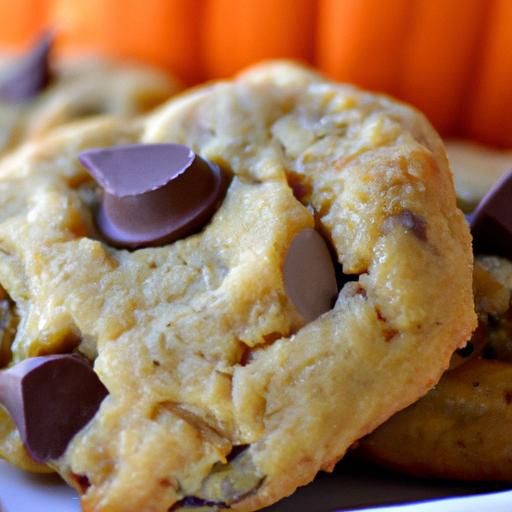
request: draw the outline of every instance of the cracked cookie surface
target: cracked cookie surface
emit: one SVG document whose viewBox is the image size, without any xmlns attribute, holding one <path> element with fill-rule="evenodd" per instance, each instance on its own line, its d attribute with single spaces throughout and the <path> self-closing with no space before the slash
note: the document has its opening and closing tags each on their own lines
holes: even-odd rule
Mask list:
<svg viewBox="0 0 512 512">
<path fill-rule="evenodd" d="M 0 165 L 0 282 L 16 305 L 20 320 L 12 347 L 13 360 L 77 348 L 95 360 L 95 370 L 110 393 L 94 418 L 73 440 L 63 457 L 51 464 L 80 491 L 84 510 L 117 512 L 138 510 L 161 511 L 200 507 L 254 510 L 274 502 L 310 481 L 320 469 L 330 470 L 351 444 L 433 387 L 446 367 L 454 349 L 463 345 L 475 326 L 471 288 L 472 259 L 468 229 L 457 205 L 442 143 L 422 115 L 390 99 L 336 84 L 294 64 L 272 63 L 250 69 L 231 82 L 211 84 L 181 95 L 140 124 L 101 120 L 66 128 L 36 144 L 21 149 Z M 233 175 L 223 203 L 203 231 L 167 246 L 129 251 L 114 249 L 102 242 L 92 222 L 96 191 L 76 158 L 82 148 L 130 143 L 183 143 Z M 332 309 L 306 325 L 286 295 L 282 271 L 288 248 L 297 232 L 314 226 L 328 239 L 347 278 Z"/>
</svg>

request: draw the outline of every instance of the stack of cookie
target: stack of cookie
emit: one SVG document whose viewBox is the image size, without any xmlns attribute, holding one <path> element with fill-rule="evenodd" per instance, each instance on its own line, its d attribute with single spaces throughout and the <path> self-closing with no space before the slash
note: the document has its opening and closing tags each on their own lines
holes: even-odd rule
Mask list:
<svg viewBox="0 0 512 512">
<path fill-rule="evenodd" d="M 29 142 L 9 151 L 0 163 L 0 272 L 3 318 L 0 357 L 0 456 L 28 470 L 56 471 L 80 493 L 83 510 L 99 512 L 202 510 L 256 510 L 273 503 L 311 481 L 319 470 L 329 471 L 352 445 L 429 391 L 449 366 L 454 351 L 463 348 L 477 326 L 473 295 L 473 258 L 468 224 L 459 208 L 443 143 L 423 115 L 402 103 L 328 80 L 294 63 L 272 62 L 251 68 L 232 80 L 204 85 L 178 96 L 143 118 L 132 116 L 173 92 L 172 82 L 140 81 L 124 97 L 105 72 L 74 73 L 22 106 L 15 105 L 19 138 Z M 504 312 L 506 268 L 484 258 L 476 269 L 482 279 L 477 300 L 481 322 Z M 61 123 L 91 110 L 115 113 L 71 124 Z M 86 81 L 103 80 L 88 104 Z M 128 86 L 117 70 L 111 74 L 120 88 Z M 497 303 L 484 300 L 491 288 Z"/>
<path fill-rule="evenodd" d="M 475 305 L 479 321 L 478 326 L 468 344 L 454 354 L 450 368 L 435 388 L 426 396 L 399 414 L 362 441 L 359 450 L 363 455 L 386 465 L 415 475 L 463 480 L 512 481 L 512 462 L 510 455 L 512 444 L 508 422 L 512 419 L 512 390 L 510 386 L 512 375 L 512 172 L 505 171 L 512 166 L 512 158 L 509 153 L 487 150 L 457 142 L 452 147 L 454 170 L 461 207 L 467 210 L 472 231 L 475 256 L 473 282 Z M 491 182 L 501 175 L 496 183 L 484 194 Z"/>
</svg>

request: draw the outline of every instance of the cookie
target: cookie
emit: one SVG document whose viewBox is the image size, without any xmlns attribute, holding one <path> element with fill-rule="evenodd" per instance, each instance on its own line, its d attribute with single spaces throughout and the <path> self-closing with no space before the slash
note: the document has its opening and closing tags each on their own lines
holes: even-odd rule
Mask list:
<svg viewBox="0 0 512 512">
<path fill-rule="evenodd" d="M 476 255 L 473 283 L 479 326 L 465 348 L 454 354 L 450 371 L 445 374 L 436 388 L 412 406 L 396 415 L 359 444 L 359 453 L 381 464 L 422 476 L 469 480 L 495 480 L 512 481 L 510 427 L 512 395 L 510 388 L 512 373 L 512 259 L 512 226 L 511 222 L 512 173 L 508 173 L 496 183 L 469 217 L 474 238 L 474 248 Z"/>
<path fill-rule="evenodd" d="M 445 143 L 455 181 L 458 203 L 463 211 L 469 212 L 475 208 L 486 193 L 499 178 L 512 168 L 512 151 L 500 150 L 461 140 L 451 140 Z"/>
<path fill-rule="evenodd" d="M 199 87 L 171 101 L 140 124 L 104 119 L 64 128 L 8 157 L 0 167 L 0 280 L 19 317 L 10 365 L 35 356 L 78 350 L 94 362 L 94 370 L 109 393 L 93 418 L 72 440 L 62 456 L 49 464 L 80 492 L 84 511 L 174 510 L 194 508 L 256 510 L 282 498 L 313 479 L 318 470 L 330 470 L 354 442 L 433 387 L 448 364 L 453 350 L 463 345 L 475 326 L 471 284 L 472 258 L 468 228 L 458 208 L 442 142 L 421 114 L 393 100 L 332 82 L 298 65 L 276 62 L 251 68 L 233 80 Z M 100 214 L 110 194 L 122 199 L 121 191 L 109 187 L 92 168 L 104 160 L 81 158 L 98 182 L 80 165 L 79 155 L 90 148 L 170 143 L 185 145 L 208 164 L 220 168 L 227 181 L 226 190 L 211 217 L 178 240 L 162 245 L 113 246 L 104 236 L 105 224 Z M 315 277 L 326 270 L 325 254 L 332 252 L 340 289 L 335 301 L 314 311 L 305 299 L 319 287 Z M 130 213 L 149 215 L 142 196 Z M 104 181 L 116 170 L 102 168 Z M 106 190 L 98 196 L 98 183 Z"/>
<path fill-rule="evenodd" d="M 445 479 L 511 481 L 512 477 L 510 422 L 512 418 L 512 396 L 510 386 L 512 375 L 512 307 L 511 303 L 512 283 L 512 262 L 503 258 L 491 257 L 478 257 L 475 266 L 475 298 L 480 320 L 480 327 L 465 349 L 461 350 L 456 367 L 445 374 L 437 386 L 418 402 L 396 415 L 359 444 L 359 453 L 363 456 L 386 466 L 419 476 Z"/>
<path fill-rule="evenodd" d="M 147 112 L 167 99 L 179 89 L 178 83 L 162 72 L 139 65 L 123 64 L 95 58 L 83 58 L 53 62 L 50 58 L 52 35 L 45 33 L 25 55 L 16 58 L 4 57 L 0 70 L 0 155 L 23 141 L 37 138 L 60 125 L 90 116 L 107 114 L 125 117 L 130 117 Z"/>
</svg>

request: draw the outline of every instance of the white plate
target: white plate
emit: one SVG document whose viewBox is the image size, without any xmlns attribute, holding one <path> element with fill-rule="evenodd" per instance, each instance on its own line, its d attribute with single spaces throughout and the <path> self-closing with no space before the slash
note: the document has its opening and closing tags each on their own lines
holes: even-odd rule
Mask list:
<svg viewBox="0 0 512 512">
<path fill-rule="evenodd" d="M 512 491 L 501 492 L 483 495 L 466 496 L 461 498 L 438 500 L 431 500 L 436 497 L 465 494 L 489 489 L 480 485 L 457 485 L 416 480 L 400 476 L 381 470 L 370 470 L 352 462 L 345 462 L 331 475 L 321 474 L 314 483 L 300 490 L 293 496 L 268 509 L 267 512 L 326 512 L 346 510 L 357 506 L 359 512 L 374 510 L 380 512 L 512 512 Z M 32 476 L 9 466 L 0 460 L 0 512 L 80 512 L 78 496 L 55 476 Z M 391 506 L 381 505 L 405 501 L 409 503 Z M 360 508 L 371 504 L 380 508 Z M 417 499 L 427 501 L 410 503 Z"/>
<path fill-rule="evenodd" d="M 80 512 L 78 496 L 57 477 L 52 475 L 30 475 L 14 468 L 0 460 L 0 512 Z"/>
</svg>

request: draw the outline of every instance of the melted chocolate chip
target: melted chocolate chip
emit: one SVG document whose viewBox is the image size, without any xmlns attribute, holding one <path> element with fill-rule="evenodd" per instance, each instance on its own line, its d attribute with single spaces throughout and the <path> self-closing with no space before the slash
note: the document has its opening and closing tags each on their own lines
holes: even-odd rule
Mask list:
<svg viewBox="0 0 512 512">
<path fill-rule="evenodd" d="M 335 270 L 327 244 L 319 233 L 315 229 L 307 228 L 299 232 L 293 239 L 288 249 L 283 269 L 285 290 L 291 302 L 299 313 L 308 323 L 332 308 L 333 304 L 338 292 Z"/>
<path fill-rule="evenodd" d="M 201 158 L 186 146 L 174 144 L 142 144 L 112 148 L 88 150 L 80 154 L 80 161 L 103 189 L 103 198 L 97 217 L 97 224 L 104 237 L 114 246 L 132 248 L 163 245 L 185 237 L 201 229 L 215 213 L 225 192 L 225 182 L 223 174 L 218 166 Z"/>
<path fill-rule="evenodd" d="M 427 227 L 424 219 L 408 210 L 404 210 L 396 215 L 393 215 L 385 219 L 382 225 L 382 233 L 387 234 L 390 232 L 397 226 L 401 226 L 412 233 L 417 238 L 422 241 L 427 241 Z"/>
<path fill-rule="evenodd" d="M 11 368 L 0 372 L 0 401 L 5 407 L 15 422 L 25 447 L 34 460 L 41 463 L 59 458 L 65 451 L 72 438 L 92 419 L 108 392 L 95 373 L 87 360 L 79 356 L 66 354 L 36 357 L 24 360 Z"/>
<path fill-rule="evenodd" d="M 512 171 L 500 179 L 484 197 L 472 214 L 469 216 L 469 220 L 474 244 L 474 250 L 476 254 L 490 254 L 497 255 L 512 259 Z"/>
<path fill-rule="evenodd" d="M 20 103 L 32 100 L 40 92 L 47 86 L 50 80 L 49 57 L 53 41 L 53 34 L 48 32 L 43 34 L 29 50 L 27 53 L 20 57 L 0 80 L 0 99 L 9 102 Z"/>
</svg>

